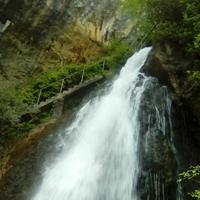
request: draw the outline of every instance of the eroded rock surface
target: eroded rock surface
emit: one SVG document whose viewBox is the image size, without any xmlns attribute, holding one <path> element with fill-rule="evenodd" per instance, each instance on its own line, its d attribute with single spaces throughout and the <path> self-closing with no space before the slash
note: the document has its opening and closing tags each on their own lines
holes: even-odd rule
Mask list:
<svg viewBox="0 0 200 200">
<path fill-rule="evenodd" d="M 14 1 L 8 0 L 0 0 L 0 59 L 0 68 L 9 79 L 19 79 L 32 73 L 59 65 L 61 66 L 66 63 L 71 62 L 78 63 L 93 59 L 99 56 L 101 52 L 101 48 L 99 44 L 105 43 L 116 37 L 122 38 L 127 36 L 133 28 L 133 25 L 126 15 L 121 12 L 120 0 L 104 0 L 100 1 L 96 0 L 87 0 L 83 1 L 79 0 L 50 0 L 34 1 L 18 0 Z"/>
</svg>

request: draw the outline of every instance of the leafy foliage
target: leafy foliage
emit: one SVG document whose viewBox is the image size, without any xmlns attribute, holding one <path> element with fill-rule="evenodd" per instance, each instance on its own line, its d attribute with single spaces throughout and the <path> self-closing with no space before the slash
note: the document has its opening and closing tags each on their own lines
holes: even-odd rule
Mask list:
<svg viewBox="0 0 200 200">
<path fill-rule="evenodd" d="M 200 180 L 199 182 L 200 174 L 200 165 L 196 165 L 198 166 L 192 166 L 189 168 L 190 169 L 184 172 L 179 175 L 179 180 L 178 180 L 179 182 L 186 181 L 192 181 L 198 184 L 199 188 L 200 186 Z M 199 200 L 200 198 L 200 188 L 198 189 L 197 189 L 189 194 L 191 195 L 191 196 Z"/>
<path fill-rule="evenodd" d="M 159 43 L 165 41 L 170 42 L 174 44 L 179 46 L 181 50 L 183 50 L 197 68 L 199 66 L 200 46 L 200 0 L 170 0 L 166 1 L 160 0 L 144 0 L 141 4 L 143 9 L 146 14 L 146 19 L 141 19 L 142 29 L 146 31 L 156 24 L 156 27 L 152 33 L 150 39 L 152 41 L 155 43 Z M 133 15 L 135 15 L 135 10 L 142 8 L 138 8 L 138 1 L 134 0 L 127 0 L 128 4 L 132 6 Z"/>
<path fill-rule="evenodd" d="M 200 12 L 200 2 L 197 0 L 192 1 L 188 0 L 181 0 L 181 4 L 183 9 L 182 16 L 183 14 L 183 19 L 181 27 L 182 28 L 182 32 L 180 34 L 180 39 L 182 39 L 182 45 L 185 45 L 185 51 L 191 56 L 196 57 L 200 56 Z"/>
<path fill-rule="evenodd" d="M 11 94 L 8 93 L 4 90 L 2 90 L 2 96 L 1 94 L 2 100 L 2 109 L 5 108 L 6 103 L 9 103 L 8 107 L 12 108 L 16 106 L 17 108 L 17 101 L 20 100 L 20 103 L 24 103 L 26 105 L 32 105 L 36 103 L 38 95 L 42 88 L 42 93 L 41 100 L 44 101 L 49 98 L 59 93 L 62 81 L 64 78 L 64 88 L 65 90 L 75 85 L 79 84 L 82 76 L 83 68 L 85 71 L 84 79 L 87 80 L 97 75 L 103 74 L 102 67 L 104 62 L 107 69 L 111 69 L 117 67 L 122 59 L 127 56 L 129 49 L 127 43 L 116 40 L 103 48 L 103 56 L 99 59 L 83 64 L 69 64 L 55 68 L 45 72 L 36 75 L 28 79 L 24 82 L 12 87 L 7 89 L 7 91 L 13 90 Z M 10 103 L 6 102 L 6 99 L 10 99 L 16 103 Z"/>
<path fill-rule="evenodd" d="M 122 6 L 124 10 L 128 11 L 131 15 L 134 15 L 134 17 L 138 15 L 139 14 L 140 14 L 144 11 L 143 7 L 145 6 L 146 1 L 144 0 L 125 0 L 127 1 L 123 2 L 123 6 Z"/>
<path fill-rule="evenodd" d="M 191 193 L 191 195 L 193 198 L 200 199 L 200 190 L 195 190 L 195 191 Z"/>
<path fill-rule="evenodd" d="M 188 81 L 189 79 L 190 83 L 194 84 L 192 83 L 196 83 L 200 85 L 200 71 L 194 70 L 196 71 L 192 70 L 194 71 L 187 71 L 188 77 Z"/>
<path fill-rule="evenodd" d="M 104 54 L 103 57 L 95 61 L 91 61 L 85 64 L 71 64 L 58 67 L 44 73 L 38 75 L 31 78 L 26 81 L 25 86 L 19 85 L 18 88 L 18 93 L 23 102 L 29 105 L 36 104 L 38 95 L 42 89 L 41 97 L 41 101 L 45 101 L 45 100 L 54 96 L 59 93 L 62 81 L 64 79 L 63 89 L 65 90 L 79 84 L 81 80 L 82 76 L 83 68 L 85 71 L 84 80 L 88 80 L 97 75 L 102 75 L 105 73 L 102 71 L 103 63 L 107 66 L 107 70 L 117 66 L 119 61 L 126 56 L 129 49 L 127 43 L 117 41 L 113 41 L 110 45 L 104 47 L 103 50 Z"/>
<path fill-rule="evenodd" d="M 129 47 L 127 43 L 121 41 L 115 40 L 108 45 L 103 48 L 103 56 L 99 59 L 82 64 L 70 64 L 58 67 L 27 78 L 24 82 L 21 82 L 8 88 L 4 88 L 0 89 L 0 130 L 3 134 L 0 135 L 1 142 L 10 138 L 14 138 L 22 135 L 30 130 L 38 124 L 43 122 L 43 120 L 49 119 L 49 115 L 46 117 L 41 114 L 41 115 L 33 117 L 30 121 L 21 123 L 20 124 L 18 119 L 20 115 L 28 110 L 32 106 L 36 104 L 38 96 L 42 89 L 41 97 L 41 101 L 44 101 L 54 96 L 59 93 L 61 86 L 62 80 L 64 79 L 63 85 L 63 89 L 65 90 L 79 84 L 81 80 L 83 69 L 85 70 L 84 80 L 88 80 L 98 75 L 105 75 L 109 70 L 113 70 L 120 66 L 122 61 L 126 58 L 129 53 Z M 101 70 L 104 64 L 105 71 Z M 7 131 L 8 127 L 10 129 Z"/>
<path fill-rule="evenodd" d="M 196 165 L 198 166 L 192 166 L 189 168 L 190 169 L 180 174 L 180 178 L 179 181 L 186 180 L 191 180 L 196 177 L 199 176 L 200 176 L 200 165 Z"/>
<path fill-rule="evenodd" d="M 25 103 L 24 105 L 22 101 L 19 97 L 18 99 L 18 97 L 15 91 L 16 90 L 14 90 L 10 88 L 8 89 L 6 88 L 2 89 L 1 87 L 0 94 L 0 131 L 2 127 L 8 127 L 12 125 L 18 121 L 18 113 L 22 112 L 23 110 L 27 108 Z"/>
</svg>

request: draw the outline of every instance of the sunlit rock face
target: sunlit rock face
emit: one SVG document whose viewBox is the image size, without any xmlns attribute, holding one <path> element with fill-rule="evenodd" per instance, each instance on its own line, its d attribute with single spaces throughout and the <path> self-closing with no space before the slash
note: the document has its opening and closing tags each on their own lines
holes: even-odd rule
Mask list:
<svg viewBox="0 0 200 200">
<path fill-rule="evenodd" d="M 127 36 L 134 27 L 126 15 L 122 12 L 120 0 L 62 0 L 37 0 L 33 1 L 23 0 L 17 0 L 13 1 L 9 0 L 0 0 L 0 44 L 2 48 L 0 49 L 1 61 L 0 60 L 1 71 L 6 71 L 7 76 L 18 78 L 24 72 L 24 76 L 42 68 L 44 69 L 58 65 L 62 65 L 69 62 L 73 62 L 78 63 L 93 59 L 99 56 L 101 52 L 101 49 L 98 43 L 107 43 L 113 38 L 123 38 Z"/>
</svg>

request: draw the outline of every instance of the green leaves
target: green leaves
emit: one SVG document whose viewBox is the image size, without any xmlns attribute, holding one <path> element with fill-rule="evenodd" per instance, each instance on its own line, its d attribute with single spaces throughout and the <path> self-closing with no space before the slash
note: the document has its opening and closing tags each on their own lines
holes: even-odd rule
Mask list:
<svg viewBox="0 0 200 200">
<path fill-rule="evenodd" d="M 189 194 L 194 198 L 199 199 L 200 199 L 200 190 L 196 190 L 193 192 Z"/>
<path fill-rule="evenodd" d="M 196 35 L 194 41 L 194 46 L 195 48 L 200 50 L 200 33 L 198 35 L 197 33 L 197 37 Z"/>
<path fill-rule="evenodd" d="M 179 22 L 181 19 L 182 18 L 181 13 L 181 7 L 179 1 L 180 0 L 170 0 L 166 1 L 156 0 L 146 0 L 147 14 L 148 18 L 153 22 L 154 21 L 158 23 L 167 22 L 165 21 L 175 22 Z"/>
<path fill-rule="evenodd" d="M 103 57 L 94 61 L 89 62 L 84 64 L 70 64 L 62 66 L 57 67 L 48 71 L 38 74 L 28 79 L 24 82 L 19 84 L 16 88 L 13 88 L 14 94 L 9 98 L 10 102 L 14 102 L 14 104 L 17 104 L 17 99 L 19 99 L 21 104 L 31 106 L 36 104 L 38 96 L 41 89 L 42 91 L 40 101 L 44 101 L 54 96 L 60 92 L 61 85 L 63 81 L 63 89 L 66 90 L 80 83 L 83 69 L 86 69 L 85 73 L 84 80 L 88 80 L 97 75 L 103 75 L 102 66 L 105 61 L 106 68 L 116 66 L 120 59 L 126 56 L 129 49 L 127 43 L 118 41 L 119 40 L 115 40 L 112 42 L 103 49 Z M 6 93 L 2 94 L 2 98 L 5 96 L 5 100 L 2 100 L 6 103 L 1 103 L 5 105 L 9 101 L 5 101 L 9 97 Z M 10 105 L 9 103 L 8 107 L 13 108 L 10 110 L 15 110 L 15 108 L 21 106 Z M 16 116 L 20 112 L 16 111 Z"/>
<path fill-rule="evenodd" d="M 169 42 L 175 45 L 180 47 L 180 48 L 188 57 L 188 58 L 195 67 L 199 67 L 200 62 L 198 61 L 200 56 L 200 0 L 170 0 L 166 1 L 158 0 L 146 0 L 146 14 L 147 18 L 146 22 L 152 24 L 152 25 L 156 23 L 158 24 L 157 28 L 154 31 L 151 38 L 154 43 Z"/>
<path fill-rule="evenodd" d="M 191 71 L 188 70 L 187 72 L 188 76 L 188 79 L 191 84 L 196 83 L 200 84 L 200 71 L 195 71 L 197 70 L 193 71 L 195 70 Z"/>
<path fill-rule="evenodd" d="M 136 16 L 139 14 L 142 14 L 140 13 L 144 11 L 143 7 L 144 9 L 146 1 L 147 0 L 127 0 L 123 2 L 123 9 L 129 12 L 131 15 Z"/>
<path fill-rule="evenodd" d="M 187 181 L 191 181 L 197 184 L 198 184 L 199 189 L 197 189 L 194 191 L 190 193 L 189 193 L 192 197 L 197 199 L 199 200 L 200 198 L 200 179 L 199 181 L 200 175 L 200 165 L 196 165 L 198 166 L 192 166 L 189 168 L 190 169 L 180 174 L 179 173 L 179 177 L 178 182 Z"/>
<path fill-rule="evenodd" d="M 130 51 L 129 47 L 127 43 L 121 41 L 115 40 L 103 49 L 103 55 L 99 59 L 82 64 L 71 64 L 60 66 L 42 73 L 27 78 L 27 80 L 20 83 L 16 85 L 14 84 L 9 88 L 4 89 L 0 88 L 0 132 L 4 132 L 0 136 L 0 146 L 6 144 L 5 140 L 6 141 L 13 139 L 17 137 L 22 137 L 24 133 L 26 133 L 37 125 L 41 123 L 45 122 L 51 117 L 51 113 L 40 113 L 36 115 L 38 116 L 33 116 L 31 120 L 23 122 L 17 120 L 21 114 L 29 111 L 37 102 L 38 96 L 41 90 L 40 102 L 48 99 L 54 96 L 60 92 L 61 84 L 62 84 L 64 90 L 65 90 L 79 84 L 81 80 L 83 69 L 85 69 L 84 81 L 91 79 L 98 75 L 105 75 L 109 74 L 109 70 L 115 69 L 119 66 L 121 66 L 121 61 L 126 58 Z M 103 72 L 103 64 L 105 69 Z"/>
<path fill-rule="evenodd" d="M 190 180 L 194 178 L 195 177 L 199 176 L 200 174 L 200 165 L 196 165 L 198 166 L 192 166 L 189 168 L 190 169 L 184 172 L 179 175 L 181 180 Z"/>
<path fill-rule="evenodd" d="M 23 104 L 22 100 L 19 98 L 15 92 L 14 88 L 5 88 L 0 90 L 0 127 L 9 126 L 15 123 L 18 119 L 18 113 L 22 112 L 23 110 L 27 108 L 25 104 Z"/>
</svg>

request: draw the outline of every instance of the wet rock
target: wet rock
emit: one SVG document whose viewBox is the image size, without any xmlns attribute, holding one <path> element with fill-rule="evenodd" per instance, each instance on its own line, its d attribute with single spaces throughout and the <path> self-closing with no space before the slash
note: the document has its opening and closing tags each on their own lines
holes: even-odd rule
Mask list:
<svg viewBox="0 0 200 200">
<path fill-rule="evenodd" d="M 64 103 L 64 99 L 60 99 L 60 100 L 55 101 L 53 104 L 52 110 L 53 116 L 54 117 L 58 117 L 62 116 L 63 112 Z"/>
<path fill-rule="evenodd" d="M 148 88 L 145 92 L 141 103 L 142 111 L 139 115 L 139 120 L 141 123 L 139 143 L 139 151 L 141 156 L 139 160 L 141 168 L 141 173 L 139 177 L 138 190 L 140 195 L 140 199 L 145 200 L 165 199 L 176 200 L 176 191 L 177 187 L 176 182 L 176 178 L 177 162 L 175 153 L 173 147 L 173 128 L 171 122 L 171 106 L 170 101 L 171 98 L 166 87 L 162 86 L 158 81 L 158 79 L 154 79 L 153 84 L 148 86 Z"/>
<path fill-rule="evenodd" d="M 187 123 L 191 130 L 196 129 L 195 133 L 190 132 L 192 137 L 194 136 L 200 141 L 198 136 L 200 120 L 200 108 L 199 104 L 200 96 L 200 86 L 191 86 L 187 76 L 187 70 L 191 67 L 184 55 L 180 50 L 173 46 L 169 44 L 163 44 L 165 45 L 156 46 L 152 52 L 150 56 L 143 69 L 145 73 L 157 78 L 161 83 L 166 85 L 170 87 L 175 94 L 174 99 L 175 102 L 180 108 L 185 110 L 185 113 L 190 113 L 190 117 L 186 119 Z"/>
<path fill-rule="evenodd" d="M 159 146 L 164 148 L 160 149 L 160 154 L 167 159 L 163 159 L 156 154 L 150 155 L 146 159 L 146 154 L 144 154 L 144 170 L 143 174 L 141 176 L 141 186 L 144 187 L 146 174 L 154 173 L 160 169 L 165 169 L 161 174 L 166 174 L 161 177 L 162 181 L 167 181 L 170 189 L 168 192 L 172 195 L 169 199 L 174 199 L 172 191 L 176 184 L 174 177 L 178 176 L 172 173 L 171 168 L 177 169 L 177 174 L 185 170 L 190 166 L 199 164 L 200 160 L 199 154 L 200 146 L 200 134 L 199 136 L 200 128 L 200 109 L 199 105 L 200 93 L 199 86 L 195 86 L 191 88 L 191 86 L 188 80 L 186 71 L 191 68 L 183 53 L 176 47 L 170 44 L 163 44 L 155 47 L 150 56 L 143 69 L 142 69 L 146 74 L 157 78 L 161 84 L 168 86 L 171 90 L 173 94 L 172 103 L 172 117 L 174 133 L 173 140 L 173 146 L 168 146 L 162 138 L 160 142 L 156 142 L 156 149 L 159 150 Z M 185 199 L 189 199 L 191 198 L 186 194 L 194 190 L 194 184 L 183 184 Z M 157 158 L 162 167 L 157 164 L 155 157 Z M 154 141 L 154 146 L 148 145 L 153 150 L 155 143 Z M 155 163 L 152 167 L 148 163 Z M 153 166 L 157 166 L 158 167 L 154 170 Z M 162 96 L 159 101 L 163 101 Z M 166 177 L 172 177 L 172 179 Z"/>
</svg>

